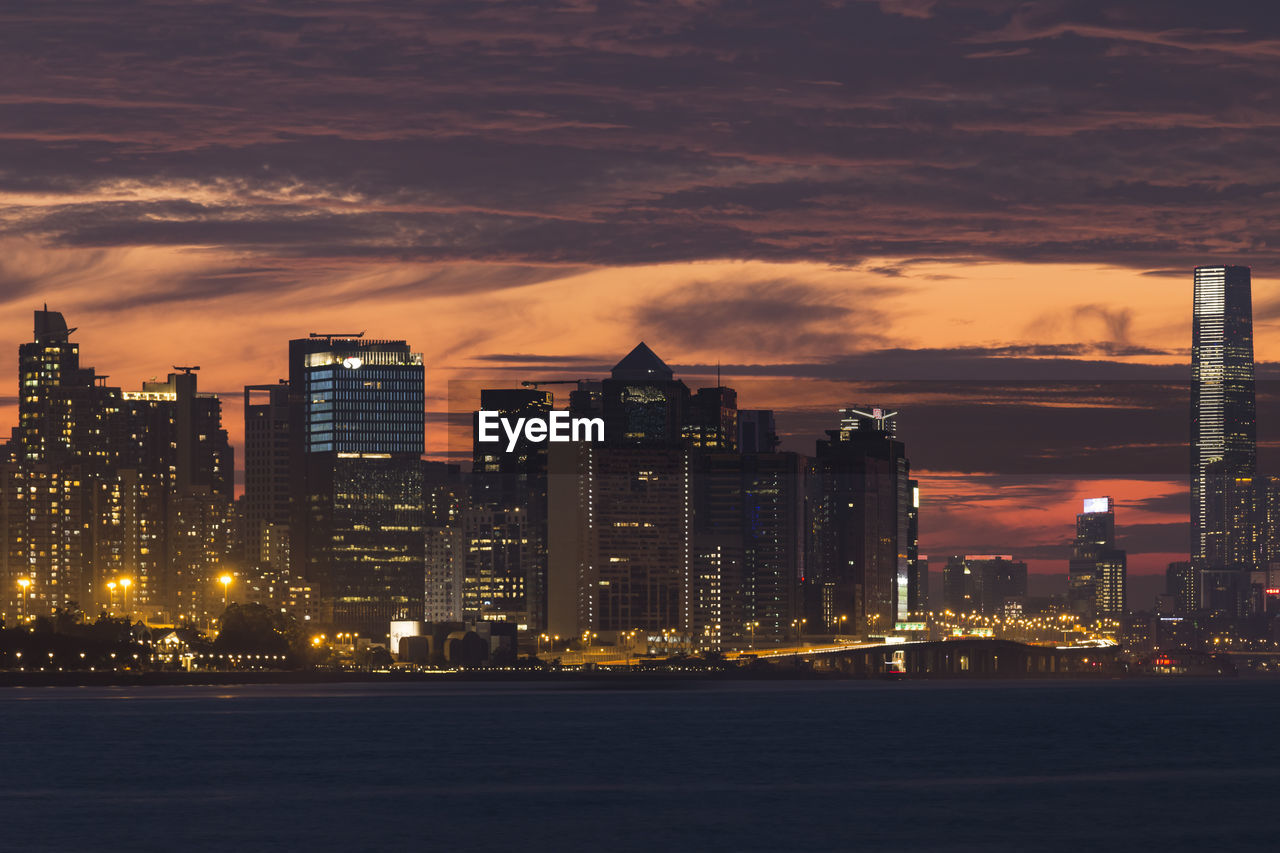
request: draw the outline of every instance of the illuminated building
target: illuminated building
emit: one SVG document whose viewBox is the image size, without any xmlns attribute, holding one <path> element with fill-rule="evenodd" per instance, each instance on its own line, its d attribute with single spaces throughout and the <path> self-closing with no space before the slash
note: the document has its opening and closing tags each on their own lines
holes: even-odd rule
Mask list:
<svg viewBox="0 0 1280 853">
<path fill-rule="evenodd" d="M 120 390 L 105 384 L 105 376 L 97 376 L 93 368 L 80 367 L 79 344 L 69 340 L 74 329 L 68 328 L 62 314 L 45 309 L 34 311 L 34 341 L 19 346 L 19 424 L 14 429 L 10 445 L 15 460 L 25 463 L 42 463 L 61 468 L 74 464 L 87 473 L 100 473 L 111 469 L 116 461 L 120 426 Z"/>
<path fill-rule="evenodd" d="M 195 368 L 178 368 L 163 382 L 149 381 L 137 392 L 122 392 L 79 362 L 79 350 L 61 314 L 46 310 L 35 311 L 34 340 L 19 347 L 19 420 L 8 449 L 10 462 L 3 474 L 4 567 L 6 599 L 20 577 L 27 579 L 25 609 L 30 616 L 74 604 L 85 609 L 163 617 L 207 615 L 202 604 L 209 577 L 232 558 L 237 542 L 232 517 L 233 453 L 221 424 L 221 403 L 215 395 L 197 393 Z M 108 587 L 119 579 L 127 592 L 118 596 Z"/>
<path fill-rule="evenodd" d="M 692 550 L 691 629 L 696 645 L 706 649 L 718 649 L 727 641 L 735 641 L 748 634 L 750 586 L 744 574 L 744 536 L 745 530 L 743 457 L 734 453 L 696 451 L 691 454 L 691 484 L 693 498 L 692 527 Z M 699 432 L 699 440 L 707 436 Z"/>
<path fill-rule="evenodd" d="M 1169 562 L 1166 573 L 1166 593 L 1174 599 L 1175 614 L 1186 615 L 1195 612 L 1199 607 L 1200 594 L 1199 589 L 1199 573 L 1189 561 Z"/>
<path fill-rule="evenodd" d="M 485 590 L 464 590 L 464 611 L 469 618 L 490 621 L 509 619 L 535 633 L 546 627 L 548 443 L 530 441 L 522 431 L 510 452 L 505 437 L 499 442 L 479 442 L 479 429 L 473 429 L 472 512 L 467 531 L 483 536 L 483 542 L 468 542 L 466 578 L 476 578 Z M 480 392 L 480 410 L 497 412 L 503 418 L 546 420 L 552 410 L 553 394 L 533 388 L 515 389 L 487 389 Z M 495 542 L 506 542 L 501 554 L 494 554 Z"/>
<path fill-rule="evenodd" d="M 690 402 L 689 390 L 683 382 L 675 379 L 672 370 L 642 341 L 612 369 L 610 377 L 602 382 L 602 401 L 606 432 L 606 444 L 611 447 L 641 446 L 670 447 L 679 445 Z"/>
<path fill-rule="evenodd" d="M 1217 477 L 1228 478 L 1253 476 L 1256 468 L 1255 399 L 1250 268 L 1239 266 L 1201 266 L 1194 270 L 1191 412 L 1191 560 L 1202 568 L 1227 569 L 1225 550 L 1212 548 L 1212 539 L 1224 536 L 1230 513 L 1211 507 L 1210 466 L 1218 462 Z"/>
<path fill-rule="evenodd" d="M 799 583 L 805 572 L 804 478 L 806 461 L 799 454 L 788 452 L 744 453 L 742 460 L 743 558 L 743 619 L 754 623 L 754 637 L 782 639 L 799 633 L 800 606 Z"/>
<path fill-rule="evenodd" d="M 463 618 L 463 597 L 466 545 L 463 522 L 468 497 L 459 466 L 438 462 L 424 462 L 424 504 L 425 564 L 424 603 L 425 619 L 430 622 L 461 622 Z"/>
<path fill-rule="evenodd" d="M 908 519 L 907 555 L 908 567 L 906 605 L 910 618 L 915 621 L 929 610 L 929 564 L 927 556 L 919 554 L 919 520 L 920 498 L 919 482 L 913 479 L 908 481 L 911 497 Z"/>
<path fill-rule="evenodd" d="M 1126 611 L 1127 558 L 1125 552 L 1115 547 L 1115 521 L 1113 500 L 1109 497 L 1084 499 L 1081 513 L 1076 516 L 1076 534 L 1068 567 L 1068 599 L 1073 611 L 1086 619 L 1103 616 L 1112 617 L 1123 615 Z"/>
<path fill-rule="evenodd" d="M 170 373 L 165 381 L 144 381 L 141 390 L 122 392 L 126 437 L 119 455 L 119 475 L 126 520 L 123 530 L 127 543 L 120 571 L 136 580 L 138 610 L 194 620 L 221 614 L 222 596 L 215 579 L 226 571 L 238 569 L 239 533 L 234 507 L 234 455 L 221 421 L 221 401 L 216 395 L 199 392 L 196 366 Z"/>
<path fill-rule="evenodd" d="M 685 441 L 691 448 L 705 452 L 735 452 L 738 448 L 738 422 L 737 395 L 734 389 L 721 386 L 699 389 L 691 398 L 682 431 Z"/>
<path fill-rule="evenodd" d="M 948 557 L 943 574 L 944 606 L 955 613 L 973 613 L 986 616 L 1004 615 L 1009 609 L 1012 599 L 1025 599 L 1027 594 L 1027 567 L 1025 562 L 1013 560 L 1012 555 L 965 555 Z"/>
<path fill-rule="evenodd" d="M 903 443 L 895 438 L 894 412 L 871 407 L 841 409 L 840 428 L 828 431 L 828 439 L 819 441 L 809 469 L 810 543 L 806 569 L 806 615 L 810 631 L 841 629 L 856 633 L 892 630 L 895 623 L 908 621 L 910 517 L 914 494 L 910 485 L 910 467 Z"/>
<path fill-rule="evenodd" d="M 283 580 L 290 577 L 289 550 L 290 497 L 289 392 L 287 380 L 274 384 L 245 386 L 244 392 L 244 490 L 245 556 L 247 564 L 260 572 L 274 573 Z"/>
<path fill-rule="evenodd" d="M 424 587 L 423 474 L 425 374 L 421 354 L 411 352 L 406 341 L 364 339 L 360 336 L 317 335 L 289 342 L 290 463 L 293 477 L 290 564 L 313 589 L 319 601 L 320 621 L 339 629 L 354 630 L 376 639 L 386 635 L 391 620 L 422 618 Z"/>
<path fill-rule="evenodd" d="M 72 332 L 60 313 L 46 310 L 34 311 L 34 340 L 19 346 L 19 420 L 10 440 L 0 496 L 4 538 L 2 578 L 6 615 L 45 615 L 55 608 L 93 602 L 98 581 L 119 564 L 119 550 L 107 541 L 119 516 L 111 484 L 119 453 L 122 426 L 120 390 L 106 385 L 93 369 L 80 366 L 79 345 L 69 339 Z M 94 564 L 98 555 L 103 565 Z"/>
<path fill-rule="evenodd" d="M 587 631 L 617 633 L 633 630 L 691 632 L 694 618 L 691 457 L 683 443 L 682 430 L 689 399 L 688 389 L 643 342 L 621 360 L 595 392 L 593 383 L 580 383 L 570 400 L 572 414 L 604 413 L 605 443 L 553 444 L 550 483 L 552 566 L 549 595 L 555 616 L 549 620 L 549 629 L 566 636 Z"/>
<path fill-rule="evenodd" d="M 580 623 L 588 630 L 614 632 L 636 629 L 649 630 L 675 629 L 686 633 L 692 630 L 691 521 L 690 459 L 682 448 L 619 448 L 586 446 L 589 485 L 585 492 L 586 555 L 581 578 L 582 593 Z"/>
<path fill-rule="evenodd" d="M 1226 461 L 1218 460 L 1206 466 L 1203 486 L 1205 497 L 1204 557 L 1202 565 L 1205 569 L 1249 572 L 1256 569 L 1268 548 L 1261 540 L 1266 528 L 1268 498 L 1264 480 L 1251 473 L 1233 472 Z"/>
<path fill-rule="evenodd" d="M 530 601 L 528 582 L 531 546 L 527 513 L 523 508 L 496 509 L 480 506 L 473 506 L 463 511 L 463 540 L 465 544 L 463 559 L 462 611 L 464 620 L 471 622 L 508 622 L 529 631 Z"/>
</svg>

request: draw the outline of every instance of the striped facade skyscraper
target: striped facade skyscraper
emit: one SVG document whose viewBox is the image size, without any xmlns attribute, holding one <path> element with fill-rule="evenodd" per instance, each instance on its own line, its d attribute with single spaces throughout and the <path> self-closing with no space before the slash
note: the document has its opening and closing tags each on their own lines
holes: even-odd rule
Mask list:
<svg viewBox="0 0 1280 853">
<path fill-rule="evenodd" d="M 1241 266 L 1201 266 L 1194 270 L 1191 412 L 1191 553 L 1194 563 L 1203 568 L 1229 568 L 1213 564 L 1213 555 L 1225 553 L 1218 540 L 1227 537 L 1223 526 L 1228 514 L 1215 509 L 1215 495 L 1224 490 L 1226 481 L 1239 477 L 1253 477 L 1256 466 L 1256 420 L 1250 268 Z"/>
</svg>

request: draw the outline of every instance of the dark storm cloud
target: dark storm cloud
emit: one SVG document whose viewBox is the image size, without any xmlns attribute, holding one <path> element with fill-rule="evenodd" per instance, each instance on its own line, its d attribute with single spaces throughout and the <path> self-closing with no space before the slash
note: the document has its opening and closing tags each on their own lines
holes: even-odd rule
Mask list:
<svg viewBox="0 0 1280 853">
<path fill-rule="evenodd" d="M 898 292 L 894 287 L 866 287 L 859 289 L 857 310 L 832 301 L 830 291 L 798 282 L 777 280 L 732 286 L 695 282 L 674 293 L 660 294 L 634 311 L 633 323 L 655 337 L 688 348 L 709 344 L 727 346 L 746 339 L 752 342 L 752 350 L 764 355 L 796 349 L 797 345 L 814 352 L 830 351 L 859 343 L 879 344 L 878 326 L 883 325 L 883 315 L 875 309 L 876 299 Z"/>
<path fill-rule="evenodd" d="M 727 2 L 457 2 L 413 4 L 62 3 L 7 7 L 0 15 L 0 190 L 64 198 L 53 208 L 16 201 L 0 217 L 0 230 L 71 246 L 214 245 L 277 258 L 501 261 L 505 263 L 626 264 L 728 257 L 849 263 L 874 254 L 1030 261 L 1095 260 L 1157 271 L 1218 258 L 1276 261 L 1280 235 L 1271 215 L 1280 109 L 1271 95 L 1280 79 L 1277 21 L 1268 4 L 1045 2 L 1022 3 L 897 0 L 744 4 Z M 195 210 L 166 202 L 188 198 Z"/>
</svg>

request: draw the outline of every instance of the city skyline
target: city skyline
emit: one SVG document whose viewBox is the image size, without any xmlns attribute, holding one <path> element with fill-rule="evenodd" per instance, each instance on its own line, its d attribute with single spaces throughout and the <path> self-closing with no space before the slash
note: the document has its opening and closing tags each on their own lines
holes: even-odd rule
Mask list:
<svg viewBox="0 0 1280 853">
<path fill-rule="evenodd" d="M 0 717 L 13 811 L 4 840 L 28 848 L 656 850 L 1269 848 L 1278 753 L 1251 727 L 1207 722 L 1265 719 L 1280 697 L 1280 137 L 1280 15 L 1262 2 L 1017 0 L 64 0 L 0 4 L 0 679 Z"/>
<path fill-rule="evenodd" d="M 45 299 L 81 324 L 83 346 L 117 377 L 162 377 L 172 363 L 199 359 L 204 387 L 222 394 L 232 441 L 240 447 L 239 388 L 284 376 L 288 365 L 275 341 L 358 323 L 418 345 L 428 365 L 428 452 L 447 453 L 448 382 L 603 373 L 621 355 L 619 341 L 648 340 L 683 377 L 709 385 L 718 363 L 743 397 L 779 411 L 790 448 L 805 450 L 831 403 L 881 398 L 932 424 L 996 396 L 1004 408 L 973 433 L 969 468 L 942 436 L 915 439 L 926 499 L 947 502 L 924 533 L 929 549 L 967 553 L 1020 548 L 1038 571 L 1069 555 L 1070 537 L 1057 522 L 1085 495 L 1109 493 L 1124 507 L 1131 573 L 1154 574 L 1181 549 L 1185 434 L 1167 429 L 1142 400 L 1121 405 L 1149 433 L 1136 449 L 1103 437 L 1097 456 L 1129 465 L 1080 485 L 1070 460 L 1054 471 L 1001 462 L 993 426 L 1012 417 L 1062 450 L 1098 399 L 1087 387 L 1059 396 L 1077 407 L 1064 416 L 1034 386 L 1047 379 L 1185 383 L 1191 331 L 1187 270 L 1208 263 L 1252 265 L 1263 467 L 1275 405 L 1261 386 L 1280 375 L 1280 290 L 1267 207 L 1275 107 L 1266 10 L 1170 3 L 1151 9 L 1100 9 L 1091 5 L 885 0 L 777 9 L 658 2 L 643 7 L 514 3 L 499 9 L 441 2 L 418 14 L 377 2 L 315 10 L 256 7 L 231 18 L 184 4 L 6 12 L 1 40 L 15 67 L 0 89 L 9 123 L 0 139 L 0 291 L 11 310 L 0 317 L 0 340 L 24 340 L 26 310 Z M 0 387 L 14 387 L 13 365 L 0 363 Z M 13 421 L 13 398 L 3 394 L 0 421 Z"/>
<path fill-rule="evenodd" d="M 960 506 L 972 501 L 975 512 L 959 517 L 984 519 L 983 526 L 1009 529 L 1006 517 L 992 511 L 999 495 L 964 488 L 965 473 L 923 469 L 920 474 L 926 521 L 921 528 L 921 553 L 945 556 L 979 552 L 1008 551 L 1027 561 L 1033 575 L 1065 576 L 1072 551 L 1070 526 L 1061 519 L 1071 517 L 1080 500 L 1105 491 L 1120 492 L 1135 485 L 1171 488 L 1174 494 L 1116 498 L 1130 522 L 1117 528 L 1121 541 L 1138 542 L 1129 575 L 1162 577 L 1169 562 L 1187 558 L 1187 552 L 1152 550 L 1149 517 L 1163 517 L 1163 536 L 1155 541 L 1176 547 L 1178 536 L 1187 536 L 1186 473 L 1152 476 L 1151 470 L 1141 470 L 1143 481 L 1100 474 L 1111 457 L 1088 462 L 1086 454 L 1107 430 L 1095 425 L 1091 434 L 1081 436 L 1071 464 L 1086 464 L 1084 476 L 1065 475 L 1057 465 L 1036 466 L 1029 455 L 1018 464 L 1034 463 L 1018 473 L 984 477 L 998 488 L 1016 490 L 1039 502 L 1022 508 L 1048 516 L 1038 532 L 1048 537 L 1029 541 L 1018 531 L 1001 538 L 984 538 L 946 521 L 948 489 L 961 485 Z M 909 407 L 902 413 L 910 429 L 913 456 L 930 458 L 931 440 L 942 447 L 937 455 L 954 460 L 972 451 L 953 436 L 943 440 L 941 432 L 955 432 L 950 426 L 937 424 L 937 412 L 963 412 L 976 395 L 990 392 L 996 384 L 980 382 L 974 392 L 956 392 L 956 382 L 940 394 L 943 383 L 913 380 L 835 384 L 812 380 L 817 388 L 844 387 L 852 398 L 923 400 L 917 407 Z M 518 387 L 520 383 L 562 375 L 587 376 L 592 366 L 583 358 L 580 371 L 554 368 L 506 371 L 487 380 L 432 380 L 445 371 L 426 364 L 426 399 L 441 395 L 432 389 L 442 381 L 449 385 L 446 395 L 454 409 L 446 414 L 426 412 L 426 457 L 464 463 L 471 461 L 472 417 L 481 400 L 482 388 Z M 783 449 L 812 456 L 814 444 L 848 400 L 833 399 L 802 410 L 775 409 Z M 1186 382 L 1147 381 L 1115 384 L 1110 403 L 1129 398 L 1152 410 L 1151 421 L 1185 405 Z M 204 391 L 220 398 L 224 425 L 235 451 L 236 494 L 242 493 L 245 461 L 241 407 L 245 391 L 261 392 L 272 386 L 265 372 L 243 388 L 233 391 Z M 1051 387 L 1054 395 L 1098 397 L 1094 382 L 1057 381 L 1053 386 L 1031 382 L 1040 393 Z M 743 388 L 759 388 L 752 381 L 724 375 L 724 365 L 717 365 L 718 373 L 708 378 Z M 767 408 L 769 402 L 738 390 L 744 408 Z M 1026 392 L 1026 379 L 1006 382 L 1010 398 Z M 1040 435 L 1023 436 L 1023 452 L 1040 448 Z M 568 392 L 550 389 L 558 409 L 568 406 Z M 94 326 L 75 318 L 78 344 Z M 210 361 L 201 353 L 187 352 L 168 360 Z M 1171 505 L 1155 513 L 1143 509 L 1146 501 Z M 128 394 L 131 386 L 150 387 L 156 380 L 121 383 Z M 431 453 L 431 444 L 441 445 L 440 434 L 448 435 L 444 452 Z M 697 384 L 698 372 L 680 374 Z M 98 368 L 115 374 L 113 366 L 97 363 Z M 961 439 L 970 438 L 975 430 L 961 430 Z M 1007 409 L 996 404 L 997 419 Z M 1185 459 L 1186 445 L 1182 443 L 1180 455 Z M 1153 405 L 1152 394 L 1160 400 Z"/>
</svg>

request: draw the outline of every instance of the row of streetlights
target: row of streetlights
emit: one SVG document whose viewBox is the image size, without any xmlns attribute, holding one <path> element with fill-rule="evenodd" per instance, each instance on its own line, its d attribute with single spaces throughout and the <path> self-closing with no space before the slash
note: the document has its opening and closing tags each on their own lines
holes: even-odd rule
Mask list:
<svg viewBox="0 0 1280 853">
<path fill-rule="evenodd" d="M 133 583 L 132 579 L 128 577 L 121 577 L 106 583 L 109 592 L 109 606 L 113 614 L 116 606 L 116 590 L 120 589 L 128 615 L 131 617 L 132 613 L 128 598 L 129 590 Z M 16 579 L 17 586 L 21 589 L 20 599 L 21 603 L 20 617 L 24 623 L 27 619 L 27 600 L 30 588 L 33 582 L 30 577 L 23 576 Z M 223 586 L 224 610 L 229 606 L 229 588 L 234 580 L 232 575 L 224 573 L 217 580 Z"/>
</svg>

